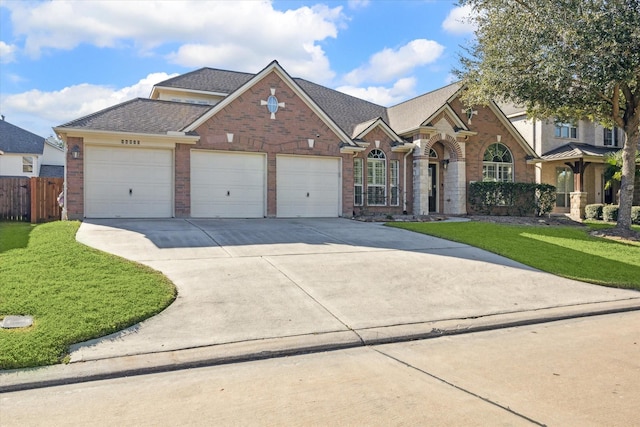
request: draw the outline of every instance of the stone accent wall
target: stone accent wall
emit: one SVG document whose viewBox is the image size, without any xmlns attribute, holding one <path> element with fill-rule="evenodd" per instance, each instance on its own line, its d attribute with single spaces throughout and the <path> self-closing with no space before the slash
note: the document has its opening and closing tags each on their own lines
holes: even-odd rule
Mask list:
<svg viewBox="0 0 640 427">
<path fill-rule="evenodd" d="M 585 218 L 585 207 L 587 204 L 587 192 L 571 192 L 570 195 L 570 217 L 574 220 L 579 221 Z"/>
<path fill-rule="evenodd" d="M 448 214 L 458 215 L 467 213 L 466 204 L 466 196 L 465 161 L 456 161 L 449 163 L 446 171 L 444 171 L 444 187 L 446 187 L 443 213 Z"/>
<path fill-rule="evenodd" d="M 414 180 L 413 203 L 414 208 L 412 212 L 415 215 L 425 215 L 429 214 L 429 205 L 428 201 L 429 197 L 428 190 L 430 187 L 428 166 L 429 164 L 429 158 L 422 156 L 415 156 L 413 162 L 413 182 Z"/>
</svg>

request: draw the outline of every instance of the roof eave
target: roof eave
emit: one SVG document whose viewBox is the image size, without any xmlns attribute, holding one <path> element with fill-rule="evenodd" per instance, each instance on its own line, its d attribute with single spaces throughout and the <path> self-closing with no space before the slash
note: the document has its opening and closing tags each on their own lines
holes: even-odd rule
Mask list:
<svg viewBox="0 0 640 427">
<path fill-rule="evenodd" d="M 183 144 L 195 144 L 200 140 L 200 136 L 180 131 L 168 131 L 165 133 L 153 133 L 133 132 L 97 130 L 81 128 L 55 127 L 53 129 L 60 138 L 66 143 L 68 137 L 83 137 L 88 135 L 93 136 L 111 136 L 133 138 L 149 138 L 162 141 L 165 140 L 168 142 L 173 141 L 178 141 Z"/>
</svg>

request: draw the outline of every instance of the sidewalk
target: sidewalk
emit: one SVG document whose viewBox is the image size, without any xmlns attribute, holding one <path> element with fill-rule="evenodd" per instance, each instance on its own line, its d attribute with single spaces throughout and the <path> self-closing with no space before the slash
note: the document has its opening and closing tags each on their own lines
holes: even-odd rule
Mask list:
<svg viewBox="0 0 640 427">
<path fill-rule="evenodd" d="M 637 398 L 640 394 L 640 310 L 629 313 L 583 318 L 469 334 L 256 361 L 58 387 L 3 394 L 0 398 L 2 426 L 61 425 L 126 425 L 147 426 L 170 425 L 352 425 L 385 426 L 391 425 L 476 426 L 496 425 L 637 426 Z"/>
</svg>

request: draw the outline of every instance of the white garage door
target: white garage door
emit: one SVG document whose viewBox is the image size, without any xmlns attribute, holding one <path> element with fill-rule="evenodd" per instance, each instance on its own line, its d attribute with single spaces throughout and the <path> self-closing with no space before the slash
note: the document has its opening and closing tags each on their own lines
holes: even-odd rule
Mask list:
<svg viewBox="0 0 640 427">
<path fill-rule="evenodd" d="M 277 217 L 337 217 L 340 213 L 341 176 L 340 165 L 340 159 L 334 158 L 306 157 L 300 156 L 277 156 Z"/>
<path fill-rule="evenodd" d="M 216 152 L 193 150 L 191 154 L 191 217 L 253 218 L 264 217 L 265 213 L 265 155 L 254 153 L 238 153 Z"/>
<path fill-rule="evenodd" d="M 164 218 L 173 216 L 173 154 L 172 150 L 114 147 L 86 146 L 84 171 L 85 183 L 85 217 L 90 218 Z"/>
</svg>

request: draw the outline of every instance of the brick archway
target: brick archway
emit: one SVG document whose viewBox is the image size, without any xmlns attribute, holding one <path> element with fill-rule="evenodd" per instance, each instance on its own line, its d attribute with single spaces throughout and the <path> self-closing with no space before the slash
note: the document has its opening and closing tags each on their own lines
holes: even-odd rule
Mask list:
<svg viewBox="0 0 640 427">
<path fill-rule="evenodd" d="M 461 147 L 457 141 L 453 136 L 446 134 L 436 134 L 431 137 L 427 142 L 424 147 L 423 154 L 428 156 L 430 150 L 436 142 L 441 142 L 449 154 L 450 161 L 455 162 L 464 160 Z"/>
</svg>

